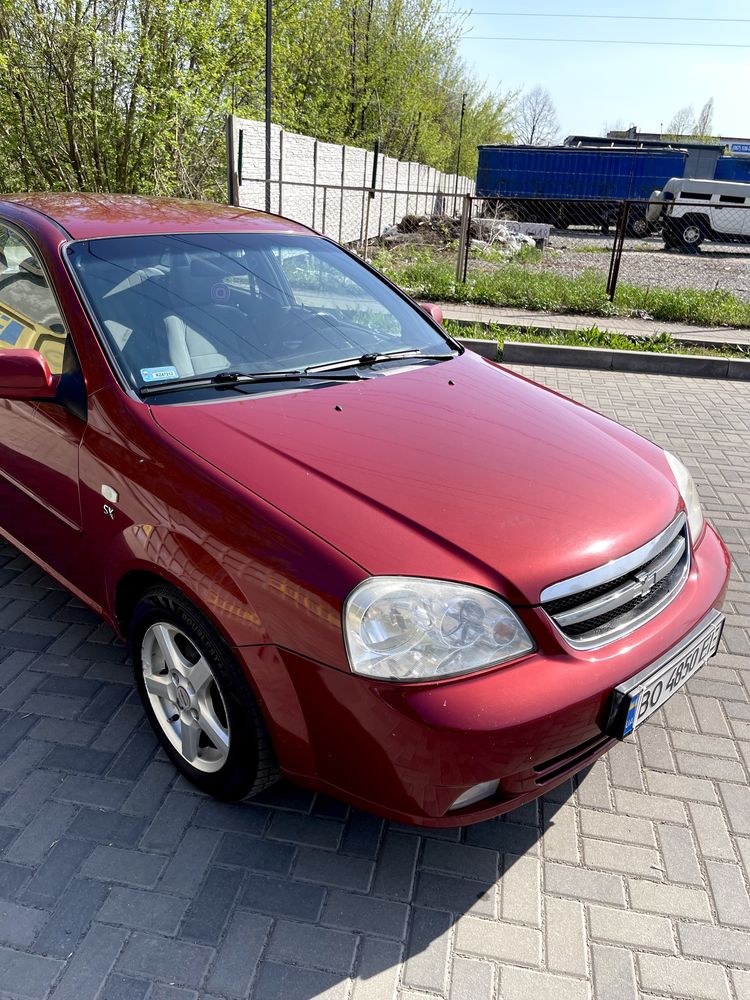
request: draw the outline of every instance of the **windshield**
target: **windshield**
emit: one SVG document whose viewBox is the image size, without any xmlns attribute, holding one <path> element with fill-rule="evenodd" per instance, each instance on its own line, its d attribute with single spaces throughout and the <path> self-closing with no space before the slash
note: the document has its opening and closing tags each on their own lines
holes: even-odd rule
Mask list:
<svg viewBox="0 0 750 1000">
<path fill-rule="evenodd" d="M 353 257 L 321 238 L 306 235 L 238 234 L 161 235 L 100 239 L 71 243 L 66 251 L 88 300 L 126 377 L 136 390 L 155 383 L 223 372 L 255 373 L 300 370 L 375 354 L 412 350 L 430 355 L 450 353 L 448 343 L 421 313 Z"/>
</svg>

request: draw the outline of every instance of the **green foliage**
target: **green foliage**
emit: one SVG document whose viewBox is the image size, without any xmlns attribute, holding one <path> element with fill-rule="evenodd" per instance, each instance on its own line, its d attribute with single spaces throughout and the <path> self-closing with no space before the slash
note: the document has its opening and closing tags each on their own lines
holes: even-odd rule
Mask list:
<svg viewBox="0 0 750 1000">
<path fill-rule="evenodd" d="M 726 290 L 644 288 L 621 283 L 617 288 L 616 303 L 621 312 L 646 312 L 656 320 L 681 322 L 704 326 L 750 327 L 750 306 Z"/>
<path fill-rule="evenodd" d="M 231 111 L 251 118 L 263 115 L 265 3 L 260 0 L 22 0 L 0 0 L 0 189 L 71 189 L 153 193 L 224 198 L 224 116 Z M 457 55 L 460 16 L 444 13 L 439 0 L 296 0 L 274 6 L 274 122 L 328 140 L 371 146 L 377 137 L 388 155 L 422 160 L 442 169 L 454 169 L 462 93 L 468 95 L 461 169 L 470 174 L 476 166 L 476 143 L 507 140 L 511 95 L 490 94 L 467 74 Z"/>
<path fill-rule="evenodd" d="M 400 264 L 383 254 L 377 257 L 375 263 L 385 273 L 404 287 L 417 298 L 513 307 L 532 310 L 561 311 L 599 315 L 611 315 L 616 311 L 606 298 L 605 284 L 600 275 L 594 272 L 585 272 L 574 279 L 546 271 L 530 270 L 513 261 L 494 271 L 471 271 L 465 283 L 456 282 L 455 267 L 450 264 L 435 261 L 429 251 L 421 251 L 411 262 Z"/>
<path fill-rule="evenodd" d="M 467 94 L 460 170 L 470 174 L 476 170 L 477 144 L 509 140 L 512 95 L 491 94 L 469 75 L 457 56 L 461 17 L 447 11 L 441 0 L 314 0 L 293 5 L 294 17 L 279 17 L 275 56 L 278 88 L 274 119 L 286 127 L 330 141 L 347 142 L 371 147 L 377 137 L 387 155 L 426 162 L 443 169 L 455 170 L 462 95 Z M 248 95 L 239 95 L 239 107 L 259 113 L 262 108 Z"/>
<path fill-rule="evenodd" d="M 534 246 L 527 245 L 521 247 L 514 256 L 514 261 L 518 263 L 533 264 L 542 262 L 543 256 L 543 251 Z"/>
<path fill-rule="evenodd" d="M 381 252 L 375 259 L 376 266 L 418 299 L 514 307 L 535 311 L 560 312 L 606 317 L 648 314 L 654 320 L 688 323 L 699 326 L 750 327 L 750 305 L 725 290 L 648 288 L 620 283 L 613 303 L 607 298 L 605 277 L 592 270 L 570 277 L 543 270 L 523 268 L 515 259 L 494 271 L 470 271 L 465 283 L 456 282 L 455 264 L 438 261 L 427 249 L 410 259 L 405 261 L 397 255 Z"/>
</svg>

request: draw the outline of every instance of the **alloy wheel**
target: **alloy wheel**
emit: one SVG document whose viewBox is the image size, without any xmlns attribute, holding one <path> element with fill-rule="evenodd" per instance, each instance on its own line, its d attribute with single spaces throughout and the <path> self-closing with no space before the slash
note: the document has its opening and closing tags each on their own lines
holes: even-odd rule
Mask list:
<svg viewBox="0 0 750 1000">
<path fill-rule="evenodd" d="M 208 773 L 217 772 L 225 764 L 229 751 L 230 736 L 226 705 L 209 662 L 188 636 L 177 627 L 167 622 L 157 622 L 146 629 L 141 646 L 141 659 L 146 692 L 157 721 L 174 748 L 192 768 Z"/>
</svg>

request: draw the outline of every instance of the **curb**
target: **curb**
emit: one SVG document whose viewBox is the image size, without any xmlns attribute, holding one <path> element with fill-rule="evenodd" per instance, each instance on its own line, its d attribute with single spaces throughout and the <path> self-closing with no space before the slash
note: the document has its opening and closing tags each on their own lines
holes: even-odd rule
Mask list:
<svg viewBox="0 0 750 1000">
<path fill-rule="evenodd" d="M 502 351 L 502 362 L 596 369 L 601 370 L 734 380 L 750 381 L 750 361 L 740 359 L 711 357 L 653 352 L 628 351 L 555 345 L 530 344 L 506 341 Z M 469 349 L 474 349 L 472 344 L 483 342 L 466 339 L 461 342 Z M 478 351 L 486 357 L 490 356 L 484 351 Z"/>
<path fill-rule="evenodd" d="M 498 347 L 498 343 L 496 339 L 467 338 L 457 337 L 452 338 L 467 349 L 481 356 L 494 361 L 498 359 L 499 352 Z"/>
</svg>

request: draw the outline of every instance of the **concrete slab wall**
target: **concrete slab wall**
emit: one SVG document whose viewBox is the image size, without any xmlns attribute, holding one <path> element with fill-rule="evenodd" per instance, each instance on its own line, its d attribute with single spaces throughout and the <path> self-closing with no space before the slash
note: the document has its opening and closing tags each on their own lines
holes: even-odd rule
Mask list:
<svg viewBox="0 0 750 1000">
<path fill-rule="evenodd" d="M 375 191 L 371 190 L 374 151 L 321 141 L 312 137 L 283 130 L 273 124 L 271 140 L 271 210 L 308 226 L 343 243 L 357 242 L 367 235 L 373 238 L 408 214 L 460 214 L 461 195 L 474 192 L 474 182 L 467 177 L 443 173 L 424 164 L 398 160 L 380 153 Z M 232 166 L 237 172 L 239 204 L 244 207 L 265 209 L 265 127 L 263 122 L 232 116 Z"/>
</svg>

